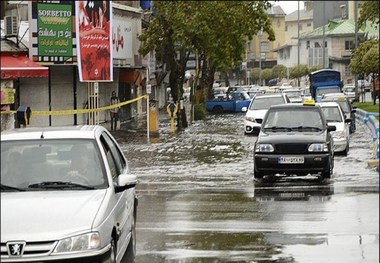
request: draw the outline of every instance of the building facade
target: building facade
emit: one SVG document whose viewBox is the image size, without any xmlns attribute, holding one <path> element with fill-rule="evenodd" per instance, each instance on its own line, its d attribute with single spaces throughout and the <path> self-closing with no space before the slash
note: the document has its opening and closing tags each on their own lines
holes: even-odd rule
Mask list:
<svg viewBox="0 0 380 263">
<path fill-rule="evenodd" d="M 35 1 L 26 1 L 27 5 L 6 6 L 4 16 L 11 16 L 17 14 L 23 14 L 16 19 L 29 22 L 29 43 L 28 47 L 29 59 L 47 68 L 49 73 L 46 78 L 27 78 L 21 77 L 13 80 L 15 90 L 17 94 L 13 108 L 29 106 L 33 111 L 55 111 L 85 109 L 89 107 L 89 98 L 94 95 L 89 93 L 89 86 L 93 84 L 79 81 L 77 59 L 75 19 L 75 11 L 74 2 L 58 1 L 49 4 Z M 97 83 L 97 107 L 109 106 L 112 91 L 116 91 L 121 102 L 137 98 L 146 93 L 146 82 L 149 59 L 138 54 L 140 43 L 136 36 L 142 33 L 142 21 L 144 11 L 138 6 L 139 2 L 132 0 L 129 7 L 125 1 L 113 1 L 111 7 L 113 21 L 111 29 L 113 58 L 112 66 L 113 76 L 113 81 Z M 83 114 L 56 115 L 52 114 L 43 116 L 33 116 L 31 126 L 49 126 L 87 124 L 91 116 Z M 59 42 L 48 42 L 42 38 L 41 29 L 55 33 L 59 31 L 54 23 L 54 17 L 45 17 L 43 22 L 39 15 L 43 12 L 50 14 L 55 11 L 66 12 L 67 17 L 61 17 L 60 24 L 67 40 Z M 140 100 L 135 103 L 127 104 L 121 108 L 121 121 L 136 120 L 146 113 L 146 103 Z M 97 115 L 97 123 L 107 123 L 110 119 L 108 111 L 100 111 Z M 21 8 L 24 12 L 16 12 Z M 148 76 L 150 82 L 154 81 Z"/>
</svg>

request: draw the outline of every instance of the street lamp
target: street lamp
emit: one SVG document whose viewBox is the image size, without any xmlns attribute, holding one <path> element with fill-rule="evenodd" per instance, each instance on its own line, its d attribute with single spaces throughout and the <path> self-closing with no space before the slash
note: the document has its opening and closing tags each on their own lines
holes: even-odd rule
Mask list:
<svg viewBox="0 0 380 263">
<path fill-rule="evenodd" d="M 261 61 L 261 40 L 263 33 L 263 29 L 262 27 L 260 31 L 259 31 L 257 35 L 258 35 L 259 41 L 259 86 L 261 86 L 261 66 L 262 68 Z"/>
</svg>

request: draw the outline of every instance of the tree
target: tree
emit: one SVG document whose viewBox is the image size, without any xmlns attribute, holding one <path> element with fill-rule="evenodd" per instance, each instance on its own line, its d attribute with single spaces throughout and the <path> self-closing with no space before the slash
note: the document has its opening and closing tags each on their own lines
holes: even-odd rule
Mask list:
<svg viewBox="0 0 380 263">
<path fill-rule="evenodd" d="M 309 73 L 319 70 L 322 68 L 320 65 L 314 65 L 310 67 L 309 66 L 308 72 L 309 70 Z"/>
<path fill-rule="evenodd" d="M 304 76 L 307 76 L 309 72 L 308 66 L 306 65 L 301 64 L 291 68 L 290 71 L 290 78 L 294 79 L 295 77 L 297 80 L 299 84 L 300 82 L 300 78 Z"/>
<path fill-rule="evenodd" d="M 274 78 L 273 72 L 271 68 L 270 70 L 269 68 L 267 69 L 263 69 L 261 75 L 261 79 L 266 80 L 266 84 L 270 79 Z"/>
<path fill-rule="evenodd" d="M 379 5 L 379 1 L 363 1 L 363 3 L 360 12 L 358 21 L 359 25 L 359 27 L 362 27 L 365 23 L 367 21 L 371 21 L 377 24 L 378 27 L 379 25 L 379 14 L 380 10 Z"/>
<path fill-rule="evenodd" d="M 216 70 L 223 72 L 240 64 L 243 59 L 247 39 L 251 39 L 261 28 L 268 33 L 270 41 L 275 38 L 271 23 L 266 11 L 271 5 L 268 1 L 260 1 L 154 1 L 155 14 L 152 18 L 147 28 L 138 38 L 142 43 L 139 50 L 140 54 L 145 55 L 155 49 L 157 56 L 157 61 L 168 65 L 167 67 L 170 72 L 169 80 L 173 99 L 178 102 L 181 98 L 186 66 L 190 53 L 197 53 L 200 73 L 199 86 L 203 89 L 211 90 Z"/>
<path fill-rule="evenodd" d="M 358 75 L 363 74 L 367 75 L 374 72 L 379 72 L 379 44 L 378 40 L 370 40 L 363 42 L 355 49 L 349 66 L 352 73 Z"/>
<path fill-rule="evenodd" d="M 287 76 L 287 70 L 286 66 L 279 64 L 277 65 L 275 65 L 272 69 L 273 75 L 274 77 L 282 79 L 282 78 L 286 78 Z"/>
<path fill-rule="evenodd" d="M 257 80 L 257 83 L 260 78 L 260 72 L 263 71 L 259 68 L 253 68 L 250 72 L 250 74 L 254 80 Z"/>
</svg>

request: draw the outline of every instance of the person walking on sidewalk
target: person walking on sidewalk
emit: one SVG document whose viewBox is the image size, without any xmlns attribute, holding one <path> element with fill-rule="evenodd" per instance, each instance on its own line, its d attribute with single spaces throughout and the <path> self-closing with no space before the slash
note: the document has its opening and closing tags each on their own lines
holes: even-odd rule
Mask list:
<svg viewBox="0 0 380 263">
<path fill-rule="evenodd" d="M 111 131 L 113 131 L 117 129 L 117 124 L 119 117 L 119 111 L 120 107 L 117 107 L 110 109 L 111 125 Z M 116 95 L 116 92 L 114 91 L 112 91 L 112 95 L 110 100 L 110 104 L 113 105 L 117 104 L 119 103 L 119 99 Z"/>
</svg>

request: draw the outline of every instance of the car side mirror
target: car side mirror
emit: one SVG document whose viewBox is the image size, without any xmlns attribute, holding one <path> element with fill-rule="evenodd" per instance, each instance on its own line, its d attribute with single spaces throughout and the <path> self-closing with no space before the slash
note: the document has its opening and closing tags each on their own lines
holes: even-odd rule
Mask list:
<svg viewBox="0 0 380 263">
<path fill-rule="evenodd" d="M 115 192 L 118 193 L 128 189 L 133 188 L 136 186 L 137 182 L 137 178 L 135 175 L 131 174 L 123 173 L 124 174 L 120 174 L 117 180 L 117 185 L 115 185 Z"/>
<path fill-rule="evenodd" d="M 247 112 L 247 107 L 242 107 L 241 111 L 242 109 L 242 112 Z"/>
<path fill-rule="evenodd" d="M 356 113 L 356 108 L 352 110 L 351 109 L 351 113 Z"/>
<path fill-rule="evenodd" d="M 327 125 L 327 131 L 329 132 L 336 131 L 336 126 L 334 125 Z"/>
<path fill-rule="evenodd" d="M 351 123 L 352 119 L 351 121 L 351 118 L 346 118 L 345 121 L 345 123 Z"/>
</svg>

